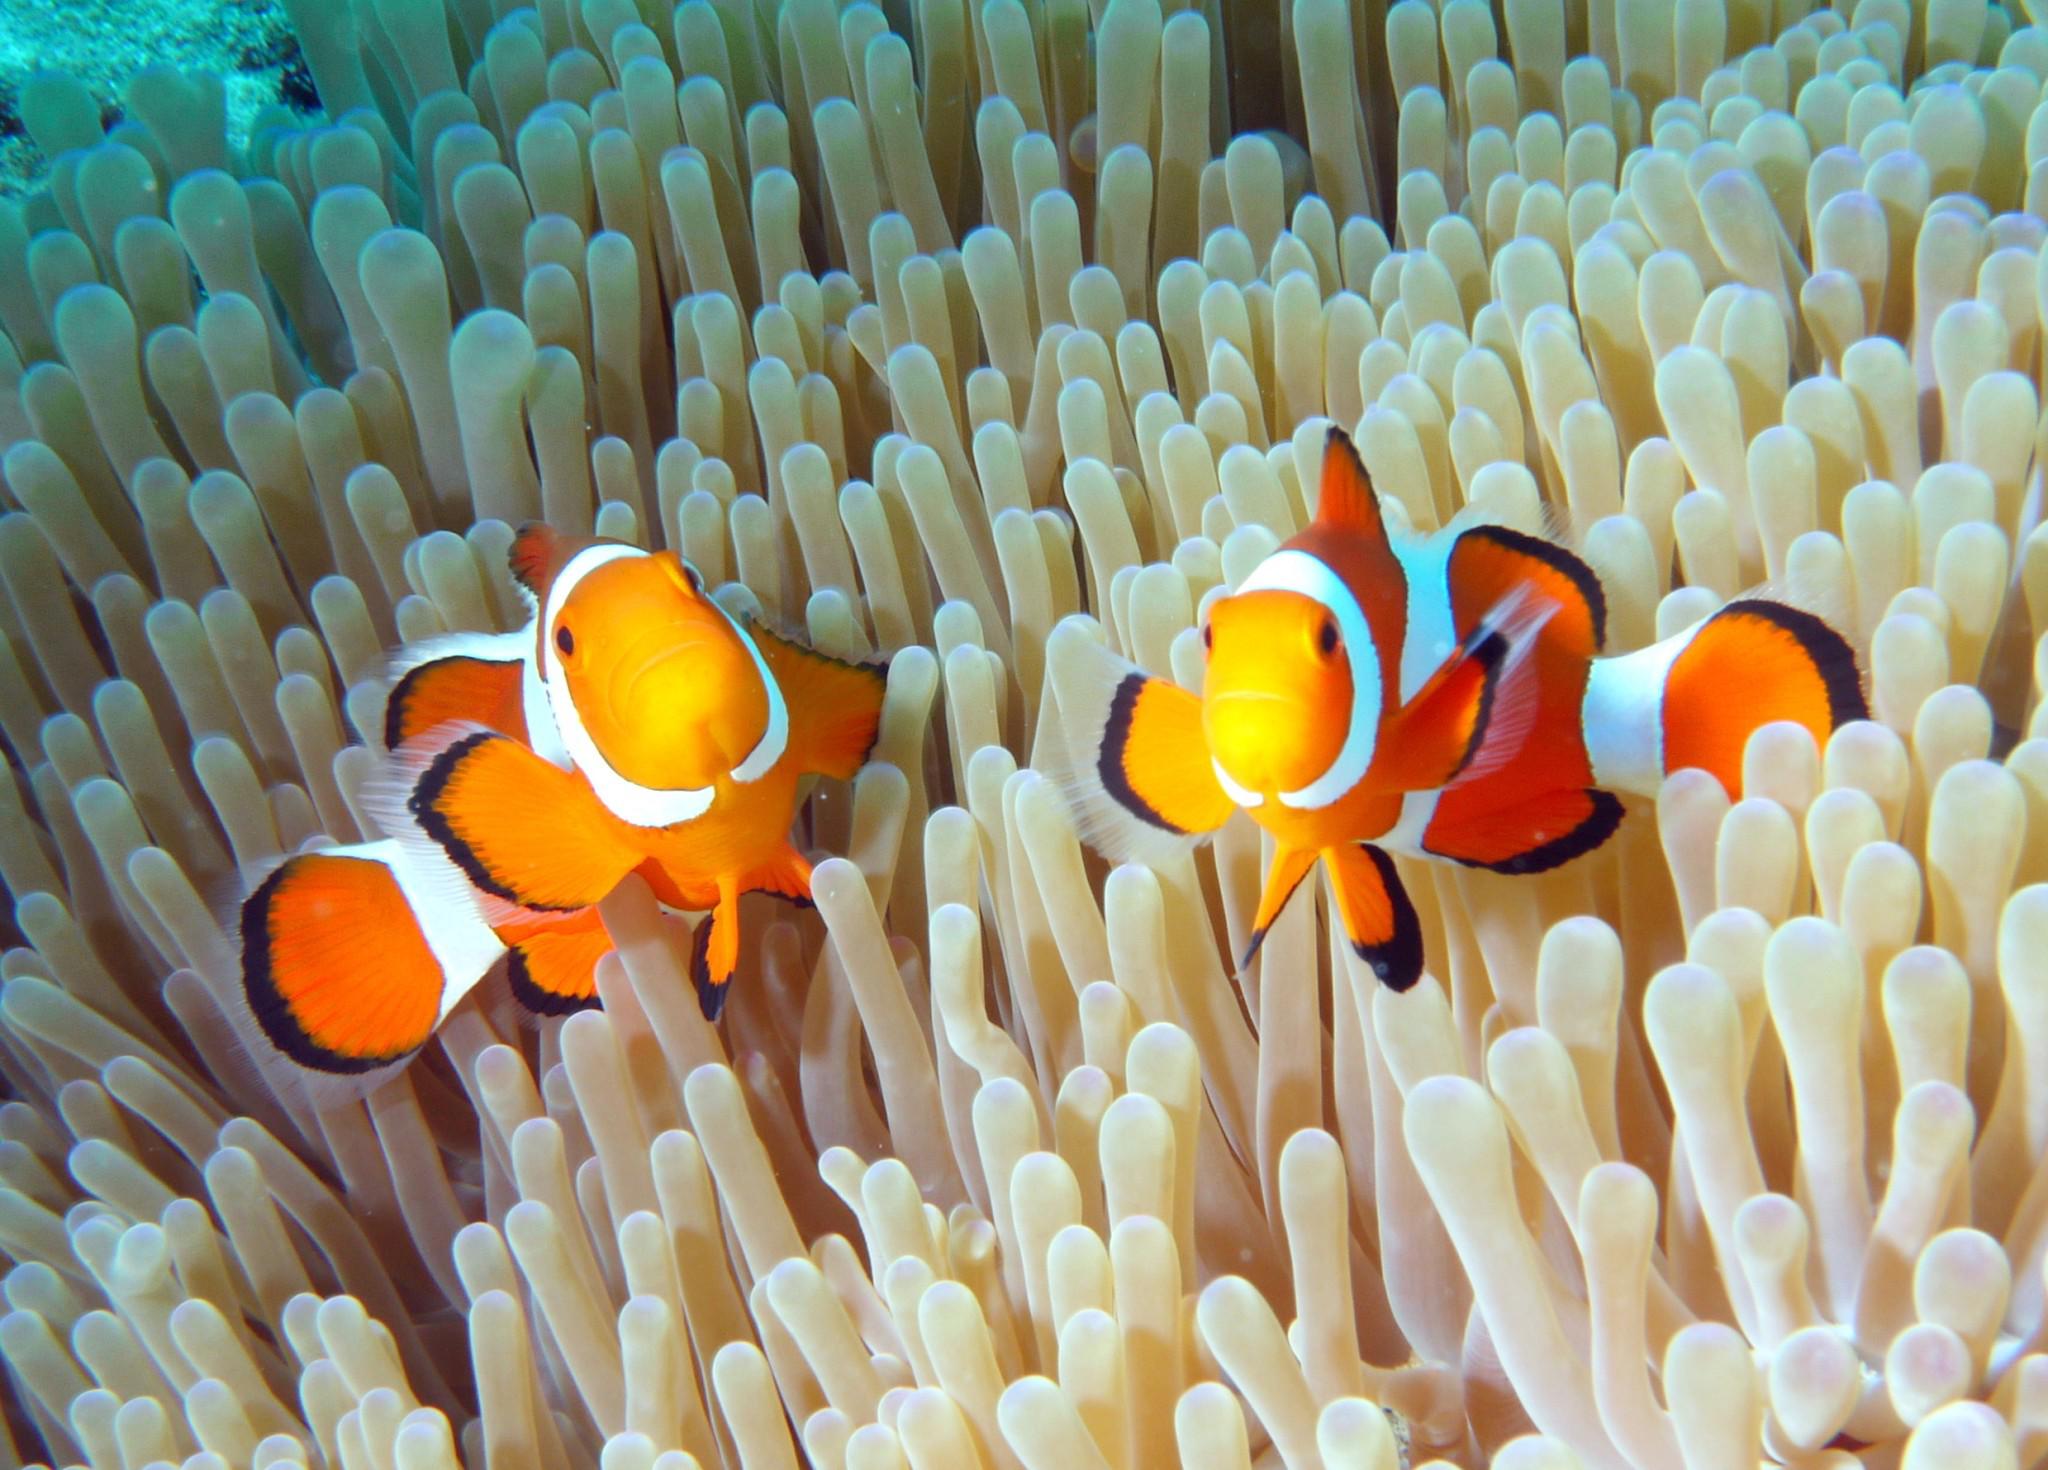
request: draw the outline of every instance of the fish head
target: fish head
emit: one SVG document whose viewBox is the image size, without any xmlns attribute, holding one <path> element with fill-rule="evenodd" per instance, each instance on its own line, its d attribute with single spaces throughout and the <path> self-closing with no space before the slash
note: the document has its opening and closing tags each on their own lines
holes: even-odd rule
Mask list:
<svg viewBox="0 0 2048 1470">
<path fill-rule="evenodd" d="M 1331 768 L 1345 745 L 1353 708 L 1352 656 L 1337 618 L 1315 598 L 1290 590 L 1270 589 L 1241 592 L 1215 601 L 1203 630 L 1207 660 L 1203 689 L 1203 729 L 1213 759 L 1230 781 L 1247 791 L 1267 795 L 1303 789 Z"/>
<path fill-rule="evenodd" d="M 748 761 L 769 734 L 775 694 L 752 642 L 705 590 L 699 573 L 672 550 L 652 553 L 618 543 L 590 541 L 552 558 L 558 565 L 540 584 L 540 659 L 559 720 L 565 704 L 596 755 L 629 783 L 658 791 L 706 788 Z"/>
</svg>

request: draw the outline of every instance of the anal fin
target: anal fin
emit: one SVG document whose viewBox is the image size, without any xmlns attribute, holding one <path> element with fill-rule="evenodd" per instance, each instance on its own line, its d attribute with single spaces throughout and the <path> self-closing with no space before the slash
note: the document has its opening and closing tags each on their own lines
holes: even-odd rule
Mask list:
<svg viewBox="0 0 2048 1470">
<path fill-rule="evenodd" d="M 742 892 L 758 891 L 767 893 L 805 907 L 812 906 L 810 883 L 812 868 L 808 860 L 790 844 L 784 843 L 780 852 L 767 862 L 748 872 L 738 885 Z"/>
<path fill-rule="evenodd" d="M 648 858 L 634 870 L 648 885 L 657 902 L 675 910 L 690 912 L 710 910 L 717 903 L 717 892 L 715 883 L 668 866 L 658 859 Z"/>
</svg>

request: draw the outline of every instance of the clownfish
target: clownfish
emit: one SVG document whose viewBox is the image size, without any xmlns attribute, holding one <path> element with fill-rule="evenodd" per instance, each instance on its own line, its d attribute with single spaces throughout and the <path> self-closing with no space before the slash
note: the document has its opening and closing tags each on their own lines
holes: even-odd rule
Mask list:
<svg viewBox="0 0 2048 1470">
<path fill-rule="evenodd" d="M 1668 772 L 1702 767 L 1739 799 L 1744 745 L 1761 725 L 1792 720 L 1822 744 L 1840 724 L 1869 717 L 1854 650 L 1825 620 L 1783 603 L 1753 598 L 1730 602 L 1692 628 L 1632 653 L 1601 658 L 1606 610 L 1599 578 L 1558 543 L 1490 523 L 1455 523 L 1426 537 L 1391 538 L 1368 475 L 1347 434 L 1329 431 L 1315 519 L 1211 604 L 1200 634 L 1206 660 L 1200 694 L 1115 661 L 1078 625 L 1053 636 L 1091 645 L 1048 660 L 1073 756 L 1061 778 L 1084 838 L 1114 860 L 1142 860 L 1199 843 L 1241 809 L 1273 836 L 1275 849 L 1242 963 L 1247 965 L 1292 894 L 1320 860 L 1327 869 L 1346 940 L 1385 985 L 1400 991 L 1417 982 L 1424 962 L 1421 929 L 1390 854 L 1429 857 L 1506 873 L 1543 873 L 1602 846 L 1622 821 L 1621 793 L 1654 796 Z"/>
<path fill-rule="evenodd" d="M 300 1063 L 328 1072 L 368 1071 L 398 1061 L 427 1040 L 455 1003 L 503 957 L 513 996 L 530 1011 L 554 1015 L 595 1003 L 594 965 L 612 946 L 595 908 L 627 874 L 639 872 L 663 906 L 707 915 L 695 927 L 690 966 L 702 1013 L 717 1020 L 740 954 L 739 896 L 756 890 L 808 904 L 811 866 L 788 838 L 808 777 L 852 778 L 878 736 L 887 669 L 829 658 L 726 611 L 679 555 L 526 526 L 511 546 L 511 571 L 536 611 L 521 631 L 435 640 L 397 665 L 384 716 L 389 773 L 363 793 L 388 841 L 297 854 L 269 873 L 242 904 L 243 986 L 253 1016 L 274 1045 Z"/>
</svg>

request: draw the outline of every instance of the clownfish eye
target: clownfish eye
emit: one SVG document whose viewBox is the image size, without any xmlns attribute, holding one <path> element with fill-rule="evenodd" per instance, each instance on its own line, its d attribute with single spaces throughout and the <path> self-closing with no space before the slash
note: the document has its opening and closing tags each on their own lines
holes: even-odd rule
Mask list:
<svg viewBox="0 0 2048 1470">
<path fill-rule="evenodd" d="M 1325 615 L 1319 625 L 1317 636 L 1317 645 L 1319 653 L 1326 658 L 1332 656 L 1336 650 L 1338 642 L 1338 630 L 1333 618 Z"/>
<path fill-rule="evenodd" d="M 567 656 L 574 654 L 575 640 L 571 630 L 564 624 L 558 627 L 555 634 L 555 644 L 562 655 Z"/>
</svg>

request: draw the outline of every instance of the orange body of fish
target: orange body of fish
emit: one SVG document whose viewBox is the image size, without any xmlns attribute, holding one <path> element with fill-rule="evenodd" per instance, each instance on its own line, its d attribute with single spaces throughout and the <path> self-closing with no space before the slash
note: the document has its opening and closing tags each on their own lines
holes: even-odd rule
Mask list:
<svg viewBox="0 0 2048 1470">
<path fill-rule="evenodd" d="M 1314 520 L 1211 606 L 1201 633 L 1207 660 L 1200 694 L 1073 646 L 1053 661 L 1057 697 L 1075 749 L 1065 782 L 1086 837 L 1114 858 L 1140 858 L 1201 840 L 1241 809 L 1273 836 L 1275 848 L 1244 961 L 1317 861 L 1327 865 L 1340 921 L 1355 952 L 1393 989 L 1414 985 L 1423 965 L 1421 929 L 1390 854 L 1428 857 L 1509 873 L 1545 872 L 1603 845 L 1623 818 L 1617 792 L 1653 795 L 1669 771 L 1703 767 L 1739 798 L 1744 745 L 1763 724 L 1792 720 L 1823 742 L 1843 722 L 1868 717 L 1853 649 L 1819 617 L 1774 600 L 1738 599 L 1683 633 L 1627 655 L 1601 658 L 1606 610 L 1598 577 L 1564 546 L 1497 525 L 1458 522 L 1425 538 L 1390 538 L 1367 474 L 1347 436 L 1330 430 Z M 1089 639 L 1079 626 L 1055 630 L 1057 640 Z"/>
<path fill-rule="evenodd" d="M 391 841 L 293 856 L 265 879 L 243 904 L 244 989 L 255 1019 L 274 1044 L 301 1063 L 329 1072 L 367 1071 L 400 1060 L 425 1041 L 459 998 L 503 955 L 514 996 L 530 1010 L 551 1015 L 595 1003 L 595 964 L 612 946 L 595 908 L 628 873 L 639 873 L 664 905 L 707 914 L 696 927 L 690 966 L 705 1016 L 717 1019 L 739 956 L 739 896 L 756 890 L 807 903 L 811 866 L 788 838 L 808 777 L 851 778 L 878 734 L 886 671 L 831 659 L 726 612 L 677 554 L 560 535 L 541 525 L 524 529 L 512 547 L 513 574 L 535 601 L 536 619 L 517 634 L 456 636 L 421 651 L 393 683 L 384 731 L 393 773 L 368 796 Z"/>
</svg>

